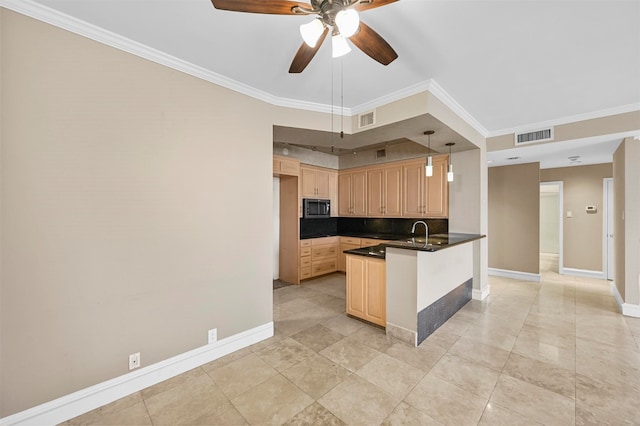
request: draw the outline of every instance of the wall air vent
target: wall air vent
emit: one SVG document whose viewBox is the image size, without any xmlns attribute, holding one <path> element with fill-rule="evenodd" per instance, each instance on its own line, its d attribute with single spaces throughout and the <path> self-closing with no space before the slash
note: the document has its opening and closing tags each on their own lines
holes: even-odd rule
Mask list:
<svg viewBox="0 0 640 426">
<path fill-rule="evenodd" d="M 375 110 L 373 111 L 367 112 L 359 115 L 358 118 L 358 123 L 359 128 L 367 127 L 372 125 L 375 124 L 376 117 L 375 116 Z"/>
<path fill-rule="evenodd" d="M 527 144 L 537 142 L 549 141 L 553 140 L 554 136 L 554 130 L 552 126 L 551 128 L 541 129 L 527 132 L 519 133 L 515 133 L 515 145 Z"/>
<path fill-rule="evenodd" d="M 376 159 L 385 158 L 386 156 L 386 149 L 380 149 L 376 151 Z"/>
</svg>

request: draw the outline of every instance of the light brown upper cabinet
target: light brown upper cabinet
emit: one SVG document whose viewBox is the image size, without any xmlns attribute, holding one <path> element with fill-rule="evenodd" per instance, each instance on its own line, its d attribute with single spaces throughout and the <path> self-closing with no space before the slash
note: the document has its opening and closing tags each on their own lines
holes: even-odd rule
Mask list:
<svg viewBox="0 0 640 426">
<path fill-rule="evenodd" d="M 331 202 L 331 216 L 338 216 L 338 174 L 337 170 L 330 169 L 302 164 L 300 166 L 300 205 L 302 205 L 302 198 L 329 199 Z M 302 217 L 302 207 L 300 208 L 300 217 Z"/>
<path fill-rule="evenodd" d="M 398 165 L 371 169 L 367 170 L 367 216 L 372 217 L 381 217 L 385 216 L 394 217 L 400 217 L 402 204 L 401 202 L 402 194 L 402 166 Z"/>
<path fill-rule="evenodd" d="M 301 173 L 301 194 L 303 198 L 314 198 L 329 199 L 330 178 L 329 177 L 330 174 L 328 170 L 306 165 L 301 165 L 300 169 Z"/>
<path fill-rule="evenodd" d="M 273 155 L 273 175 L 276 176 L 282 175 L 299 176 L 300 170 L 300 164 L 299 160 L 291 158 Z"/>
<path fill-rule="evenodd" d="M 447 177 L 448 155 L 433 157 L 432 163 L 433 167 L 433 176 L 426 178 L 426 209 L 425 216 L 431 218 L 447 218 L 448 214 L 449 202 L 448 198 L 449 192 L 449 185 L 447 181 Z"/>
<path fill-rule="evenodd" d="M 338 211 L 340 216 L 352 216 L 367 217 L 367 199 L 366 195 L 367 189 L 367 174 L 366 170 L 360 169 L 348 171 L 339 172 L 338 177 L 338 201 L 339 209 Z"/>
<path fill-rule="evenodd" d="M 448 156 L 433 156 L 433 176 L 427 178 L 425 171 L 426 159 L 423 159 L 407 162 L 403 165 L 403 193 L 402 216 L 407 217 L 417 217 L 444 218 L 448 217 L 448 183 L 446 179 Z"/>
</svg>

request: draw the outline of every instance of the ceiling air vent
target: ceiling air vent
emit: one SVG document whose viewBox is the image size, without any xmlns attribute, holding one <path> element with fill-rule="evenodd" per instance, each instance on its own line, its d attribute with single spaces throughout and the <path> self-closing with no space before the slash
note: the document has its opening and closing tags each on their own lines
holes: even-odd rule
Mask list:
<svg viewBox="0 0 640 426">
<path fill-rule="evenodd" d="M 370 126 L 374 124 L 375 124 L 375 110 L 373 111 L 367 112 L 359 115 L 358 117 L 359 123 L 359 128 Z"/>
<path fill-rule="evenodd" d="M 527 144 L 528 143 L 547 141 L 553 140 L 554 134 L 553 127 L 549 128 L 520 133 L 515 133 L 515 145 Z"/>
</svg>

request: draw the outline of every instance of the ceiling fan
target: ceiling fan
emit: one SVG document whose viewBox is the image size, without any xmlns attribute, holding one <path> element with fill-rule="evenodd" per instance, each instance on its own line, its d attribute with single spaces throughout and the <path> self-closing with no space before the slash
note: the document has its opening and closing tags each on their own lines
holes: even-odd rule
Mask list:
<svg viewBox="0 0 640 426">
<path fill-rule="evenodd" d="M 381 36 L 368 26 L 359 20 L 358 12 L 364 11 L 396 2 L 398 0 L 310 0 L 310 4 L 286 0 L 211 0 L 213 5 L 216 9 L 241 12 L 270 14 L 293 15 L 319 15 L 312 21 L 299 27 L 304 41 L 294 57 L 288 73 L 299 73 L 303 71 L 313 58 L 327 35 L 331 26 L 332 32 L 332 57 L 343 56 L 351 50 L 347 42 L 346 38 L 366 54 L 383 65 L 387 65 L 397 58 L 397 54 L 393 49 Z"/>
</svg>

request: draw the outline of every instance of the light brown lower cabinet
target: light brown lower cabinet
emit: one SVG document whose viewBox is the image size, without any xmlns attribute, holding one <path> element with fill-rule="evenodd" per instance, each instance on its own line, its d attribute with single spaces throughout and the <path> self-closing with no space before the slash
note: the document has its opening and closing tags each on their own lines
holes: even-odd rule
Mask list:
<svg viewBox="0 0 640 426">
<path fill-rule="evenodd" d="M 300 278 L 301 280 L 337 271 L 338 255 L 338 236 L 334 237 L 327 237 L 308 239 L 300 241 Z"/>
<path fill-rule="evenodd" d="M 386 265 L 385 260 L 355 255 L 346 255 L 346 278 L 347 314 L 357 317 L 381 326 L 386 327 Z"/>
</svg>

